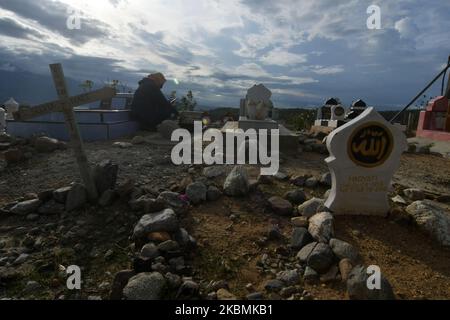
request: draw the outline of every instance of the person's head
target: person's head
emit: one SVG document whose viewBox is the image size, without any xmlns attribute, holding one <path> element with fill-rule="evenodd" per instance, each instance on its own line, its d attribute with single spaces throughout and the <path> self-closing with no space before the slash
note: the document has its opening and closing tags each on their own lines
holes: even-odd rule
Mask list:
<svg viewBox="0 0 450 320">
<path fill-rule="evenodd" d="M 166 80 L 165 76 L 161 73 L 156 73 L 148 76 L 148 78 L 149 78 L 155 82 L 158 87 L 162 88 L 164 85 L 166 81 Z"/>
</svg>

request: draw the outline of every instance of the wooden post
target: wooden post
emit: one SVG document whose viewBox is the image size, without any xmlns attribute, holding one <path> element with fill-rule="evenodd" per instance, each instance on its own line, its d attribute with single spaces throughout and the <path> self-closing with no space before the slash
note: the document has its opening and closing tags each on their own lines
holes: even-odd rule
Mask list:
<svg viewBox="0 0 450 320">
<path fill-rule="evenodd" d="M 63 104 L 63 111 L 70 135 L 71 144 L 77 161 L 82 179 L 87 190 L 88 196 L 91 201 L 98 199 L 98 194 L 97 190 L 83 145 L 83 144 L 79 130 L 75 117 L 75 113 L 71 104 L 63 71 L 61 64 L 51 64 L 50 68 L 55 86 L 57 91 L 58 97 Z"/>
</svg>

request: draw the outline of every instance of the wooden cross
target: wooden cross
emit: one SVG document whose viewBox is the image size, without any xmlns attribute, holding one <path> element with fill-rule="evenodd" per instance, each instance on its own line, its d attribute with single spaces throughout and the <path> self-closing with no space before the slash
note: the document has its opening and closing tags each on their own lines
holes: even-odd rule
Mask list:
<svg viewBox="0 0 450 320">
<path fill-rule="evenodd" d="M 108 87 L 95 91 L 71 97 L 69 96 L 63 70 L 61 64 L 51 64 L 50 68 L 59 100 L 54 101 L 36 106 L 32 108 L 26 107 L 20 107 L 18 112 L 14 114 L 15 120 L 21 121 L 25 121 L 36 117 L 42 115 L 55 112 L 62 112 L 69 130 L 71 143 L 79 168 L 81 177 L 87 190 L 88 196 L 91 201 L 98 199 L 98 194 L 97 190 L 83 145 L 80 133 L 75 116 L 74 107 L 89 103 L 114 97 L 116 93 L 114 88 Z"/>
</svg>

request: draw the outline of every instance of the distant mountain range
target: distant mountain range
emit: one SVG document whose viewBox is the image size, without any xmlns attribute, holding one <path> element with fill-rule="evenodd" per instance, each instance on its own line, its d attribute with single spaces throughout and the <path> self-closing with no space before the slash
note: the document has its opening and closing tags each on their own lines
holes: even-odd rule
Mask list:
<svg viewBox="0 0 450 320">
<path fill-rule="evenodd" d="M 0 69 L 0 103 L 2 104 L 12 97 L 21 104 L 27 104 L 34 105 L 56 99 L 56 92 L 50 75 L 42 75 L 20 70 L 4 70 Z M 73 95 L 83 92 L 79 86 L 81 82 L 70 78 L 66 78 L 67 85 L 69 89 L 70 94 Z"/>
<path fill-rule="evenodd" d="M 22 70 L 14 66 L 10 66 L 10 68 L 0 68 L 0 104 L 2 104 L 12 97 L 21 104 L 25 104 L 34 105 L 50 101 L 56 99 L 56 92 L 50 75 L 42 75 Z M 65 78 L 71 95 L 82 93 L 80 85 L 83 81 L 70 78 Z M 209 106 L 199 104 L 196 109 L 207 111 L 219 108 L 224 106 Z M 377 107 L 378 110 L 388 111 L 389 110 L 396 110 L 399 108 L 387 107 Z M 299 106 L 299 108 L 316 108 L 313 106 Z M 235 108 L 239 108 L 237 104 Z"/>
</svg>

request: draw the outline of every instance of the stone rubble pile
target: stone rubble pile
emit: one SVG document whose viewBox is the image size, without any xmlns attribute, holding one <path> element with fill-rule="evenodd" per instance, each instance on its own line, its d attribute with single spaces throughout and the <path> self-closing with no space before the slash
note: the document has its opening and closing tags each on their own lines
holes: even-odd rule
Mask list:
<svg viewBox="0 0 450 320">
<path fill-rule="evenodd" d="M 0 172 L 10 165 L 22 162 L 32 158 L 39 153 L 51 153 L 60 150 L 64 150 L 68 147 L 66 143 L 44 136 L 38 136 L 28 139 L 14 137 L 5 133 L 0 133 L 0 150 L 4 159 L 0 165 Z"/>
</svg>

